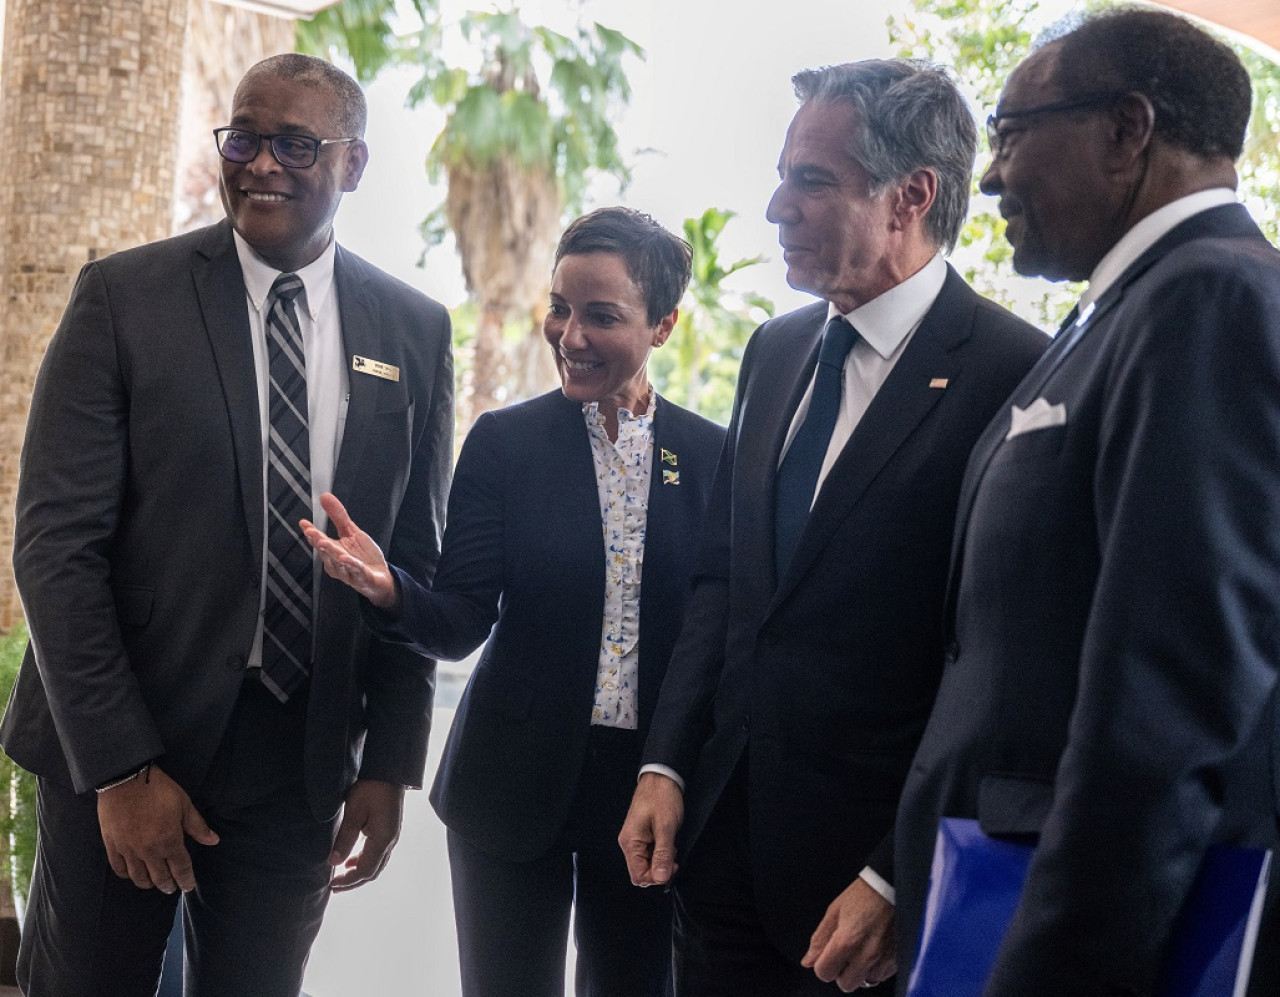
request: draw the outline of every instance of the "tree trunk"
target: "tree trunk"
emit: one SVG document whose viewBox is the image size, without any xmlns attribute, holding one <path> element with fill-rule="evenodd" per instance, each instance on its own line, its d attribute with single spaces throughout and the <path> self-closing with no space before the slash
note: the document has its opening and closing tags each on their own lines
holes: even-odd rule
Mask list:
<svg viewBox="0 0 1280 997">
<path fill-rule="evenodd" d="M 265 57 L 295 50 L 295 23 L 288 19 L 253 13 L 212 0 L 189 0 L 188 26 L 182 76 L 182 113 L 180 122 L 173 230 L 176 235 L 220 220 L 225 216 L 218 189 L 219 161 L 211 131 L 228 123 L 234 89 L 248 68 Z"/>
<path fill-rule="evenodd" d="M 506 366 L 503 345 L 503 331 L 505 310 L 490 303 L 483 303 L 476 326 L 471 376 L 471 390 L 467 415 L 467 423 L 462 432 L 463 436 L 480 415 L 503 404 L 502 389 L 505 380 Z"/>
<path fill-rule="evenodd" d="M 0 350 L 0 628 L 10 629 L 21 611 L 10 569 L 18 459 L 36 369 L 82 264 L 110 252 L 165 236 L 170 233 L 180 87 L 187 0 L 6 0 L 0 119 L 0 148 L 5 149 L 6 165 L 0 184 Z"/>
</svg>

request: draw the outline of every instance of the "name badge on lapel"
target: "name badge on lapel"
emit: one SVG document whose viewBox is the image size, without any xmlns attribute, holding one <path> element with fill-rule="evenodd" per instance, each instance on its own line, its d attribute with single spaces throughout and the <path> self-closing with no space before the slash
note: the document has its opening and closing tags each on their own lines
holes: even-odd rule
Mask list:
<svg viewBox="0 0 1280 997">
<path fill-rule="evenodd" d="M 397 366 L 357 355 L 353 355 L 352 364 L 352 370 L 395 382 L 399 381 L 400 371 Z"/>
</svg>

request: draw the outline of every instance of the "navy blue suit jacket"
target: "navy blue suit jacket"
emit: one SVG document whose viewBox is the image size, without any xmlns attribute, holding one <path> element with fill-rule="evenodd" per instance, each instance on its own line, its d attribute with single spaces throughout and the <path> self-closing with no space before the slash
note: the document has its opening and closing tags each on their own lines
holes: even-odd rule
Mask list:
<svg viewBox="0 0 1280 997">
<path fill-rule="evenodd" d="M 1046 336 L 979 296 L 950 267 L 943 288 L 828 474 L 785 576 L 774 577 L 774 479 L 779 457 L 794 412 L 812 376 L 828 306 L 818 303 L 773 320 L 759 328 L 746 350 L 724 454 L 717 473 L 694 598 L 662 692 L 643 762 L 668 764 L 689 782 L 680 850 L 696 859 L 698 834 L 744 752 L 747 760 L 753 881 L 762 922 L 781 951 L 799 961 L 827 906 L 869 864 L 892 882 L 892 849 L 888 838 L 903 780 L 932 703 L 943 657 L 942 610 L 950 539 L 960 480 L 970 448 L 999 406 L 1049 342 Z"/>
<path fill-rule="evenodd" d="M 489 640 L 459 705 L 432 792 L 432 802 L 446 825 L 482 850 L 517 862 L 544 856 L 566 824 L 585 755 L 596 682 L 604 606 L 605 553 L 595 469 L 581 405 L 557 391 L 481 416 L 465 439 L 449 500 L 448 523 L 439 570 L 431 590 L 400 574 L 404 605 L 398 622 L 384 633 L 410 641 L 434 657 L 457 659 Z M 646 732 L 688 600 L 693 562 L 724 429 L 661 398 L 654 416 L 654 451 L 643 565 L 639 627 L 639 729 Z M 634 783 L 635 771 L 619 775 Z"/>
<path fill-rule="evenodd" d="M 1280 649 L 1280 256 L 1238 205 L 1197 214 L 1160 239 L 1103 296 L 1081 330 L 1065 331 L 1012 397 L 1019 409 L 1063 407 L 1031 430 L 1010 436 L 1012 408 L 1005 405 L 976 447 L 965 480 L 954 547 L 949 655 L 936 706 L 905 789 L 897 834 L 901 981 L 910 971 L 921 922 L 934 837 L 941 815 L 976 817 L 990 834 L 1037 834 L 1039 842 L 1026 890 L 986 992 L 991 997 L 1149 994 L 1173 919 L 1210 842 L 1278 846 L 1280 761 L 1277 695 Z M 1258 947 L 1275 959 L 1280 940 L 1273 926 Z M 1257 993 L 1276 994 L 1273 976 Z"/>
</svg>

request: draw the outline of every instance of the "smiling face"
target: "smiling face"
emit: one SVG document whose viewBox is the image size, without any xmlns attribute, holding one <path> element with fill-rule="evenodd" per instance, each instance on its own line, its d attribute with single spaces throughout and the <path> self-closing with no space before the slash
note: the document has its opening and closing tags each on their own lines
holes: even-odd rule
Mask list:
<svg viewBox="0 0 1280 997">
<path fill-rule="evenodd" d="M 845 104 L 814 99 L 801 106 L 789 128 L 778 167 L 780 182 L 765 212 L 768 220 L 778 225 L 790 286 L 821 296 L 846 313 L 886 291 L 900 281 L 893 273 L 893 216 L 888 195 L 871 197 L 868 174 L 848 150 L 857 112 Z"/>
<path fill-rule="evenodd" d="M 648 321 L 645 295 L 629 274 L 624 258 L 612 252 L 564 255 L 554 270 L 548 311 L 543 326 L 544 336 L 553 349 L 565 396 L 581 403 L 596 401 L 615 437 L 617 412 L 621 407 L 637 414 L 643 412 L 650 392 L 646 365 L 650 350 L 666 341 L 677 318 L 677 310 L 651 325 Z"/>
<path fill-rule="evenodd" d="M 999 211 L 1007 222 L 1006 237 L 1014 248 L 1013 264 L 1018 273 L 1056 280 L 1085 280 L 1123 231 L 1122 213 L 1127 187 L 1116 183 L 1106 161 L 1109 149 L 1106 108 L 1086 108 L 1081 110 L 1014 117 L 999 125 L 1002 154 L 991 162 L 979 181 L 982 193 L 999 198 Z M 1050 43 L 1033 54 L 1012 73 L 1000 98 L 997 114 L 1044 106 L 1072 98 L 1057 84 L 1058 43 Z"/>
<path fill-rule="evenodd" d="M 320 147 L 315 165 L 305 169 L 289 169 L 278 164 L 267 141 L 263 141 L 253 162 L 242 164 L 221 160 L 220 190 L 225 210 L 235 229 L 263 259 L 281 271 L 294 271 L 317 259 L 332 237 L 332 221 L 344 192 L 356 190 L 367 161 L 367 149 L 362 140 Z M 338 98 L 324 88 L 261 73 L 244 81 L 238 89 L 230 125 L 261 134 L 295 134 L 319 139 L 349 138 L 341 133 Z"/>
</svg>

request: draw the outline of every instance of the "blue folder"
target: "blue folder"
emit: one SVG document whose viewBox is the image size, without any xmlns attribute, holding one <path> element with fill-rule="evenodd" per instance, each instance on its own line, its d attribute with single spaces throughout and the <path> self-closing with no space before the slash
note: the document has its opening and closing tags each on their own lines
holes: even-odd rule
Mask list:
<svg viewBox="0 0 1280 997">
<path fill-rule="evenodd" d="M 906 997 L 980 997 L 1021 895 L 1034 847 L 985 836 L 975 820 L 943 817 L 937 837 L 921 938 Z M 1261 849 L 1215 846 L 1209 848 L 1183 911 L 1179 914 L 1157 997 L 1244 997 L 1268 880 L 1271 853 Z"/>
</svg>

